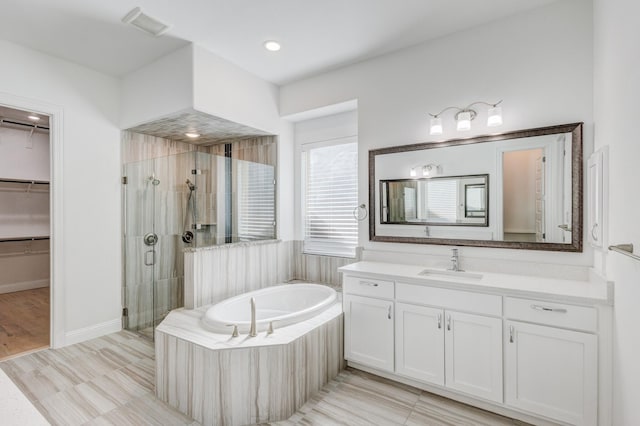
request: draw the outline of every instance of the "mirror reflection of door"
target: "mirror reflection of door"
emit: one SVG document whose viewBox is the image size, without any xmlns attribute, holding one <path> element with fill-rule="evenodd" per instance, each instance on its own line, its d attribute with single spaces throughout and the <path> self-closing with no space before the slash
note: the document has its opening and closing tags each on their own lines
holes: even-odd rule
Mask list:
<svg viewBox="0 0 640 426">
<path fill-rule="evenodd" d="M 509 241 L 540 242 L 545 240 L 545 178 L 544 149 L 538 148 L 504 152 L 503 157 L 503 218 L 504 240 Z"/>
</svg>

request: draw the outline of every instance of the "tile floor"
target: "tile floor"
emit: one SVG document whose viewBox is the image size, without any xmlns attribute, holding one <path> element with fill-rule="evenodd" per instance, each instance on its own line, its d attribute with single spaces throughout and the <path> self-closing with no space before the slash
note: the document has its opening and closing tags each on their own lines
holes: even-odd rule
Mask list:
<svg viewBox="0 0 640 426">
<path fill-rule="evenodd" d="M 45 350 L 2 362 L 0 367 L 52 425 L 176 425 L 198 425 L 194 421 L 157 399 L 154 394 L 154 356 L 153 343 L 131 332 L 123 331 L 56 350 Z M 287 421 L 271 423 L 279 426 L 302 425 L 452 425 L 526 425 L 520 422 L 462 404 L 407 386 L 352 369 L 347 369 L 327 385 Z"/>
</svg>

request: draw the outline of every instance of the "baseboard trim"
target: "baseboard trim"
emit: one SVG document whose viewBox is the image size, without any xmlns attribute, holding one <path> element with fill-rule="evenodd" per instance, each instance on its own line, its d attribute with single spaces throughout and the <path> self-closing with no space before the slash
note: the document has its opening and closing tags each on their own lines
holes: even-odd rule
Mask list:
<svg viewBox="0 0 640 426">
<path fill-rule="evenodd" d="M 78 343 L 105 335 L 117 332 L 122 329 L 122 322 L 121 317 L 108 321 L 65 333 L 65 346 Z"/>
<path fill-rule="evenodd" d="M 46 287 L 49 287 L 50 283 L 50 279 L 44 279 L 40 280 L 28 281 L 14 283 L 4 284 L 0 284 L 0 294 L 9 293 L 27 290 Z"/>
</svg>

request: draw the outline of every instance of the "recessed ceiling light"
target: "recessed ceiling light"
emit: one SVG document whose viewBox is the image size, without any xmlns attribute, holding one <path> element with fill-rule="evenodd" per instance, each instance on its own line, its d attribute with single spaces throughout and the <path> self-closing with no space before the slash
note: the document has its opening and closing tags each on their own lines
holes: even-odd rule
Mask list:
<svg viewBox="0 0 640 426">
<path fill-rule="evenodd" d="M 35 115 L 30 115 L 27 117 L 31 120 L 35 121 L 39 121 L 40 119 L 41 118 Z"/>
<path fill-rule="evenodd" d="M 184 135 L 190 138 L 196 138 L 200 137 L 200 134 L 198 133 L 192 132 L 188 132 Z"/>
<path fill-rule="evenodd" d="M 271 40 L 264 42 L 264 46 L 267 50 L 272 51 L 279 51 L 281 48 L 281 46 L 279 42 Z"/>
</svg>

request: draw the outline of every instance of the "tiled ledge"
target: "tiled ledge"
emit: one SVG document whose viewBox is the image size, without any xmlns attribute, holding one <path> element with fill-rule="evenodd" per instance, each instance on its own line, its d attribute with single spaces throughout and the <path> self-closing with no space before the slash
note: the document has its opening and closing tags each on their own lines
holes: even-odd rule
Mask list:
<svg viewBox="0 0 640 426">
<path fill-rule="evenodd" d="M 227 250 L 232 249 L 238 247 L 248 247 L 255 246 L 272 244 L 276 244 L 282 242 L 281 240 L 277 239 L 272 239 L 270 240 L 260 240 L 256 241 L 240 242 L 224 244 L 207 246 L 201 247 L 187 247 L 182 250 L 186 253 L 194 253 L 206 251 L 223 250 Z"/>
</svg>

